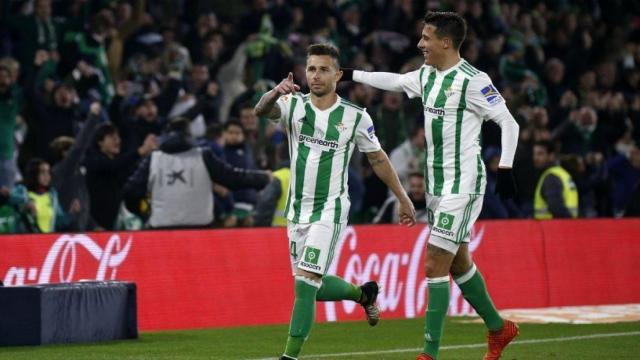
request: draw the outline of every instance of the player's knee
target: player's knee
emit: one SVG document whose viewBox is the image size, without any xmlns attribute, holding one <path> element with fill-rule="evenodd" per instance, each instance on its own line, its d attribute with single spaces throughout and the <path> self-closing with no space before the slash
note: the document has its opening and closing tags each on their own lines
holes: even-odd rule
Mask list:
<svg viewBox="0 0 640 360">
<path fill-rule="evenodd" d="M 454 262 L 451 266 L 450 273 L 454 276 L 458 276 L 462 275 L 466 273 L 470 270 L 472 266 L 472 262 L 462 261 L 459 262 L 455 261 Z"/>
<path fill-rule="evenodd" d="M 311 281 L 315 283 L 321 283 L 322 281 L 322 276 L 318 274 L 309 272 L 298 268 L 295 272 L 295 277 L 298 278 L 302 278 Z"/>
</svg>

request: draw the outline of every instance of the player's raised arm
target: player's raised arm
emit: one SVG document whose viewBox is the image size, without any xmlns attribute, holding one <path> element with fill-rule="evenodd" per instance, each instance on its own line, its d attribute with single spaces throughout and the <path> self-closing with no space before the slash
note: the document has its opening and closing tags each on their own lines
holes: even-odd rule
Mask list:
<svg viewBox="0 0 640 360">
<path fill-rule="evenodd" d="M 408 97 L 412 98 L 421 96 L 421 87 L 420 83 L 421 69 L 411 72 L 403 74 L 384 72 L 369 72 L 343 68 L 343 72 L 342 81 L 353 81 L 365 84 L 383 90 L 398 92 L 405 92 Z"/>
<path fill-rule="evenodd" d="M 264 94 L 254 108 L 254 113 L 258 116 L 266 116 L 271 119 L 277 119 L 281 117 L 281 111 L 280 106 L 276 105 L 277 100 L 283 95 L 295 93 L 300 90 L 299 86 L 293 82 L 293 75 L 290 71 L 287 78 L 283 79 L 275 88 Z"/>
<path fill-rule="evenodd" d="M 387 155 L 382 149 L 374 152 L 370 152 L 366 154 L 370 164 L 376 174 L 391 190 L 398 199 L 399 201 L 399 213 L 400 223 L 409 226 L 413 226 L 416 222 L 416 213 L 413 204 L 400 183 L 398 176 L 393 168 Z"/>
</svg>

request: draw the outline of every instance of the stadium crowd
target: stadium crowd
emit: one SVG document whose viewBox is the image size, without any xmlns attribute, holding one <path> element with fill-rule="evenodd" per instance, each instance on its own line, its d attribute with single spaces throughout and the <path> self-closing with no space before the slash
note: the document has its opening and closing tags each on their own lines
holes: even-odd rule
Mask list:
<svg viewBox="0 0 640 360">
<path fill-rule="evenodd" d="M 532 1 L 291 0 L 212 1 L 78 0 L 2 1 L 0 20 L 0 233 L 136 229 L 144 227 L 149 215 L 149 202 L 128 193 L 130 179 L 142 161 L 154 152 L 172 147 L 173 123 L 187 121 L 189 140 L 235 168 L 248 170 L 247 175 L 287 168 L 287 139 L 279 125 L 253 115 L 253 105 L 291 70 L 297 83 L 306 93 L 305 66 L 306 48 L 313 43 L 332 43 L 341 50 L 341 66 L 365 70 L 405 72 L 417 69 L 424 59 L 416 48 L 426 10 L 452 10 L 464 15 L 470 31 L 461 51 L 462 57 L 492 78 L 520 125 L 520 138 L 514 168 L 519 194 L 516 200 L 503 201 L 493 193 L 500 151 L 500 135 L 498 126 L 486 121 L 482 132 L 483 155 L 487 172 L 487 186 L 481 218 L 533 218 L 536 198 L 542 192 L 554 217 L 615 217 L 640 215 L 640 4 L 627 1 Z M 404 95 L 378 91 L 362 84 L 342 82 L 337 93 L 355 104 L 366 107 L 374 120 L 377 135 L 418 210 L 424 210 L 424 127 L 420 99 L 407 99 Z M 266 182 L 256 178 L 251 188 L 230 188 L 214 181 L 200 196 L 214 196 L 215 220 L 206 227 L 269 225 L 282 192 L 279 185 L 262 188 Z M 362 155 L 355 154 L 348 170 L 352 223 L 390 222 L 394 220 L 393 201 Z M 552 163 L 561 166 L 578 195 L 576 212 L 554 209 L 554 196 L 563 210 L 570 209 L 562 184 L 542 183 L 541 175 Z M 186 181 L 181 174 L 173 174 L 173 181 Z M 269 180 L 278 184 L 283 178 L 270 175 Z M 196 208 L 172 209 L 188 213 Z"/>
</svg>

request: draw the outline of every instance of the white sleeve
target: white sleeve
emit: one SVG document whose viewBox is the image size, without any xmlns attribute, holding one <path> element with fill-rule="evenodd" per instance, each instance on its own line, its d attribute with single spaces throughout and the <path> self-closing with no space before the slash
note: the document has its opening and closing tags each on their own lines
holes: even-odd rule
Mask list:
<svg viewBox="0 0 640 360">
<path fill-rule="evenodd" d="M 405 92 L 409 98 L 421 97 L 422 95 L 421 81 L 420 76 L 421 69 L 404 74 L 400 74 L 384 72 L 368 72 L 355 70 L 353 73 L 353 80 L 379 89 L 398 92 Z"/>
<path fill-rule="evenodd" d="M 279 107 L 280 109 L 280 118 L 270 119 L 273 122 L 278 122 L 284 125 L 286 124 L 286 119 L 288 118 L 292 101 L 291 102 L 292 95 L 283 95 L 277 100 L 275 105 Z"/>
<path fill-rule="evenodd" d="M 360 121 L 356 130 L 355 138 L 355 142 L 359 150 L 364 153 L 375 152 L 381 150 L 381 146 L 375 133 L 373 122 L 371 118 L 366 111 L 362 113 L 362 117 Z"/>
<path fill-rule="evenodd" d="M 497 117 L 504 112 L 508 112 L 505 101 L 499 92 L 492 83 L 491 79 L 484 73 L 480 73 L 471 79 L 466 97 L 467 105 L 469 108 L 480 116 L 482 120 L 486 120 Z"/>
<path fill-rule="evenodd" d="M 501 129 L 501 157 L 499 163 L 499 167 L 503 167 L 512 168 L 518 140 L 519 136 L 519 125 L 508 110 L 490 119 L 499 125 Z"/>
</svg>

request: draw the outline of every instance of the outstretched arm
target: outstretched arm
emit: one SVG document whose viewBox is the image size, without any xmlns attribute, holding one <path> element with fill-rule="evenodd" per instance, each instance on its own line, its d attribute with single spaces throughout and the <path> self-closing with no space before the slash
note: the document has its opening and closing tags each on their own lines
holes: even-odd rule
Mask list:
<svg viewBox="0 0 640 360">
<path fill-rule="evenodd" d="M 282 80 L 274 89 L 264 94 L 254 108 L 254 112 L 256 116 L 265 116 L 271 119 L 277 119 L 281 117 L 281 112 L 280 107 L 276 105 L 276 101 L 283 95 L 294 93 L 300 90 L 300 87 L 293 82 L 293 75 L 290 71 L 287 78 Z"/>
<path fill-rule="evenodd" d="M 367 157 L 375 173 L 391 190 L 398 199 L 400 204 L 399 209 L 400 222 L 405 225 L 412 226 L 416 223 L 414 206 L 400 183 L 397 175 L 391 164 L 387 155 L 382 149 L 377 151 L 367 153 Z"/>
<path fill-rule="evenodd" d="M 419 97 L 421 96 L 420 74 L 422 70 L 418 70 L 404 74 L 400 74 L 384 72 L 369 72 L 354 70 L 353 73 L 353 81 L 359 82 L 379 89 L 398 92 L 405 92 L 410 98 Z"/>
</svg>

